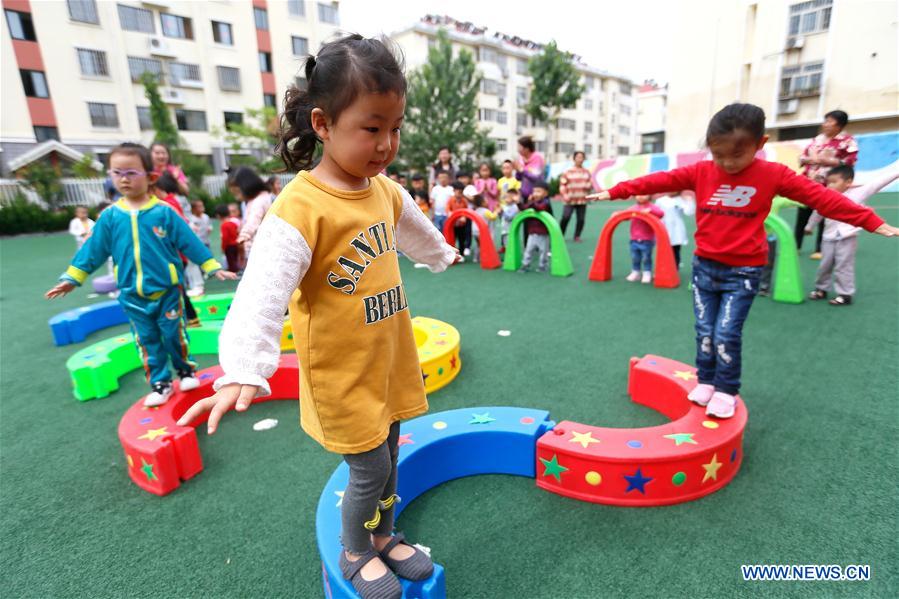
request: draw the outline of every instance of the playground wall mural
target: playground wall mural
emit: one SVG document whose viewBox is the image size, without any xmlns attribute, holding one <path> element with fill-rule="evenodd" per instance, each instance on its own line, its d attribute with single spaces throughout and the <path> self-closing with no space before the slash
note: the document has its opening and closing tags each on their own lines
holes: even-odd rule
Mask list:
<svg viewBox="0 0 899 599">
<path fill-rule="evenodd" d="M 711 157 L 706 150 L 670 154 L 665 153 L 624 156 L 612 159 L 585 161 L 584 166 L 593 173 L 594 185 L 599 189 L 607 189 L 622 181 L 655 172 L 686 166 Z M 855 167 L 856 173 L 855 184 L 864 184 L 885 174 L 899 169 L 899 131 L 865 134 L 855 136 L 859 146 L 859 157 Z M 800 155 L 811 140 L 799 140 L 767 143 L 759 155 L 767 160 L 786 164 L 798 172 Z M 552 163 L 549 167 L 549 178 L 556 178 L 574 163 L 568 162 Z M 899 179 L 885 188 L 883 192 L 899 192 Z"/>
</svg>

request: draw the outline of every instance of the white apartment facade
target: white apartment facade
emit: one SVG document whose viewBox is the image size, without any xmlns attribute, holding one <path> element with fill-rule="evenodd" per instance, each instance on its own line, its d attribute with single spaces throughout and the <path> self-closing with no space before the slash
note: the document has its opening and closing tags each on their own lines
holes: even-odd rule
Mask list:
<svg viewBox="0 0 899 599">
<path fill-rule="evenodd" d="M 553 134 L 553 148 L 546 148 L 546 128 L 526 116 L 525 110 L 532 81 L 527 72 L 527 60 L 542 49 L 537 43 L 445 17 L 428 16 L 409 27 L 390 36 L 404 51 L 408 72 L 426 62 L 429 48 L 436 43 L 437 33 L 441 28 L 447 31 L 455 52 L 464 48 L 471 53 L 483 78 L 478 99 L 480 126 L 489 130 L 489 135 L 497 144 L 496 159 L 512 158 L 517 152 L 517 139 L 523 135 L 531 135 L 549 162 L 569 161 L 574 150 L 584 150 L 588 159 L 606 158 L 638 152 L 636 87 L 630 79 L 612 74 L 579 61 L 574 62 L 586 90 L 574 109 L 563 110 Z"/>
<path fill-rule="evenodd" d="M 668 92 L 667 150 L 675 152 L 694 150 L 701 146 L 709 117 L 726 104 L 737 101 L 757 104 L 765 110 L 769 135 L 773 141 L 813 137 L 826 112 L 840 108 L 850 115 L 849 133 L 861 133 L 899 129 L 899 44 L 897 2 L 880 0 L 739 0 L 724 2 L 717 0 L 693 0 L 690 11 L 682 11 L 674 29 L 679 33 L 672 38 L 673 70 Z"/>
<path fill-rule="evenodd" d="M 639 137 L 639 146 L 637 152 L 643 154 L 665 152 L 665 136 L 667 109 L 667 86 L 659 85 L 652 81 L 647 81 L 637 89 L 637 130 Z"/>
<path fill-rule="evenodd" d="M 221 134 L 229 123 L 244 121 L 247 109 L 281 105 L 286 88 L 295 81 L 305 56 L 335 34 L 339 25 L 339 3 L 296 0 L 213 0 L 192 2 L 169 0 L 63 0 L 51 1 L 3 0 L 4 20 L 0 42 L 3 84 L 0 117 L 0 166 L 7 176 L 9 164 L 42 142 L 53 138 L 72 148 L 103 159 L 110 148 L 123 141 L 152 141 L 148 102 L 138 78 L 147 70 L 160 77 L 160 91 L 172 111 L 179 132 L 193 153 L 207 157 L 218 172 L 227 165 L 229 151 Z"/>
</svg>

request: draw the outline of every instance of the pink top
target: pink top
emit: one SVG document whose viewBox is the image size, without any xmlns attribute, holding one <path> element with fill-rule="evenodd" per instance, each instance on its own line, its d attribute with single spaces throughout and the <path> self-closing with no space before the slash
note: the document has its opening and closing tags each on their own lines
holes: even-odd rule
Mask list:
<svg viewBox="0 0 899 599">
<path fill-rule="evenodd" d="M 499 195 L 496 178 L 491 178 L 485 179 L 475 179 L 474 184 L 478 193 L 483 196 L 489 210 L 494 211 L 498 202 L 498 195 Z"/>
<path fill-rule="evenodd" d="M 530 157 L 526 158 L 522 155 L 519 156 L 522 163 L 523 170 L 529 172 L 530 174 L 542 177 L 545 167 L 545 160 L 542 154 L 536 151 L 531 153 Z"/>
<path fill-rule="evenodd" d="M 177 166 L 170 163 L 165 166 L 164 171 L 168 172 L 168 173 L 180 183 L 187 183 L 187 178 L 183 171 Z M 154 167 L 154 171 L 161 175 L 163 173 Z"/>
<path fill-rule="evenodd" d="M 642 220 L 633 217 L 630 222 L 630 233 L 632 241 L 652 241 L 656 238 L 651 226 Z M 642 205 L 636 204 L 632 207 L 632 211 L 639 212 L 643 211 L 647 209 L 651 215 L 660 219 L 664 216 L 664 212 L 661 208 L 651 203 Z"/>
</svg>

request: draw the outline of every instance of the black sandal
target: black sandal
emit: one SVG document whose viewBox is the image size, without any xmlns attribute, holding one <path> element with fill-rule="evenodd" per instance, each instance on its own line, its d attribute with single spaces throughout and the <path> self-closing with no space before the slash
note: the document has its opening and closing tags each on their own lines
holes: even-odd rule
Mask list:
<svg viewBox="0 0 899 599">
<path fill-rule="evenodd" d="M 827 298 L 827 292 L 822 290 L 814 290 L 809 294 L 808 298 L 811 300 L 821 300 Z"/>
<path fill-rule="evenodd" d="M 844 295 L 839 295 L 829 301 L 829 304 L 835 306 L 842 306 L 851 305 L 852 301 L 852 296 Z"/>
</svg>

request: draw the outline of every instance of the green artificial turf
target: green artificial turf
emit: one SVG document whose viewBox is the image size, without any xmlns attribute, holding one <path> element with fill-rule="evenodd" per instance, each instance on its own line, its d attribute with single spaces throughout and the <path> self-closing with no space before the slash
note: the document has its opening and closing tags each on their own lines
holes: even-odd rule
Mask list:
<svg viewBox="0 0 899 599">
<path fill-rule="evenodd" d="M 662 508 L 621 508 L 573 501 L 537 489 L 531 479 L 498 475 L 467 478 L 444 484 L 411 503 L 397 523 L 412 539 L 431 547 L 436 560 L 445 565 L 450 598 L 737 597 L 899 596 L 897 503 L 899 408 L 899 242 L 864 234 L 859 244 L 856 304 L 838 309 L 821 302 L 790 306 L 759 297 L 745 328 L 743 395 L 750 411 L 742 470 L 728 487 L 698 501 Z M 164 498 L 146 493 L 130 482 L 116 431 L 120 416 L 147 389 L 141 372 L 124 376 L 121 389 L 108 398 L 81 403 L 73 399 L 64 360 L 86 344 L 128 329 L 125 325 L 97 332 L 80 344 L 55 348 L 46 321 L 58 311 L 107 299 L 87 299 L 87 288 L 53 303 L 41 299 L 75 249 L 68 234 L 0 239 L 0 513 L 2 532 L 0 586 L 2 597 L 323 597 L 313 515 L 322 487 L 339 462 L 299 430 L 296 401 L 269 402 L 226 417 L 215 437 L 199 436 L 205 471 Z M 669 291 L 622 281 L 629 269 L 626 225 L 615 236 L 614 281 L 590 283 L 586 275 L 601 225 L 614 207 L 590 206 L 584 244 L 568 243 L 576 273 L 571 278 L 489 271 L 467 263 L 437 276 L 403 261 L 403 274 L 412 313 L 448 321 L 461 332 L 464 367 L 455 382 L 430 396 L 432 411 L 489 404 L 547 408 L 553 418 L 607 426 L 644 426 L 662 423 L 665 417 L 628 401 L 626 386 L 628 358 L 653 353 L 690 363 L 694 352 L 692 301 L 686 286 Z M 871 564 L 870 582 L 742 582 L 740 564 Z M 899 222 L 898 194 L 882 194 L 872 203 L 889 222 Z M 270 416 L 281 421 L 271 432 L 253 432 L 252 423 Z M 817 263 L 808 260 L 808 243 L 801 262 L 808 291 Z M 209 291 L 225 291 L 234 284 L 211 282 Z M 201 367 L 215 364 L 215 356 L 199 356 Z"/>
</svg>

